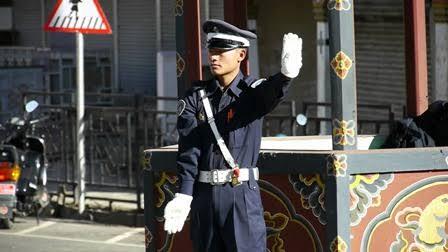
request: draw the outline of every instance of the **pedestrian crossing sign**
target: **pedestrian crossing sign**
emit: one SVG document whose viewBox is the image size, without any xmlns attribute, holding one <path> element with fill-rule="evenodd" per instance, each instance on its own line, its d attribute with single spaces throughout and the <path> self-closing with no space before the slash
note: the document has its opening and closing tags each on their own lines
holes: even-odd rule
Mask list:
<svg viewBox="0 0 448 252">
<path fill-rule="evenodd" d="M 112 32 L 110 25 L 107 20 L 102 9 L 97 0 L 58 0 L 58 1 L 44 27 L 45 31 L 60 32 L 76 32 L 94 34 L 111 34 Z"/>
</svg>

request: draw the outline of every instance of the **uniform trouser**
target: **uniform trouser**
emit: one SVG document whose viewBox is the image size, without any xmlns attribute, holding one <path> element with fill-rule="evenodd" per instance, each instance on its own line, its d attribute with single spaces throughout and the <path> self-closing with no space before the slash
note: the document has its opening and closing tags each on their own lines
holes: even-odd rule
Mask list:
<svg viewBox="0 0 448 252">
<path fill-rule="evenodd" d="M 238 186 L 233 186 L 229 183 L 222 185 L 212 185 L 204 183 L 196 183 L 195 188 L 191 211 L 191 237 L 195 252 L 229 252 L 244 251 L 257 252 L 266 251 L 266 228 L 263 215 L 263 209 L 260 196 L 260 191 L 257 183 L 251 175 L 250 182 L 245 182 Z"/>
</svg>

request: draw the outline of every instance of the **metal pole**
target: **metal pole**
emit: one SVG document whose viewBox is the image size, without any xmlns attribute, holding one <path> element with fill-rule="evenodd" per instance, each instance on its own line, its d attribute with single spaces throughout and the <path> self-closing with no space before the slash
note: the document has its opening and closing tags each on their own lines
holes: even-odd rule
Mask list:
<svg viewBox="0 0 448 252">
<path fill-rule="evenodd" d="M 46 14 L 46 5 L 45 0 L 41 0 L 40 2 L 41 10 L 41 26 L 42 28 L 45 24 Z M 43 29 L 41 37 L 42 36 L 41 40 L 42 42 L 41 46 L 44 48 L 48 47 L 47 46 L 47 38 L 46 34 L 47 34 Z"/>
<path fill-rule="evenodd" d="M 156 46 L 157 54 L 159 54 L 161 50 L 162 39 L 161 30 L 161 5 L 160 0 L 156 0 L 155 2 L 156 24 Z"/>
<path fill-rule="evenodd" d="M 84 129 L 85 131 L 84 114 L 84 41 L 82 33 L 76 32 L 76 42 L 77 56 L 76 60 L 77 66 L 77 105 L 76 103 L 77 111 L 77 133 L 76 137 L 77 141 L 77 152 L 76 159 L 77 167 L 79 172 L 78 183 L 78 191 L 79 213 L 82 214 L 85 208 L 85 159 L 84 146 L 85 136 Z"/>
<path fill-rule="evenodd" d="M 210 0 L 205 0 L 204 3 L 204 19 L 206 20 L 210 19 Z"/>
<path fill-rule="evenodd" d="M 294 100 L 292 100 L 291 103 L 291 113 L 290 126 L 292 127 L 291 130 L 291 134 L 292 136 L 296 136 L 297 134 L 297 130 L 296 132 L 297 127 L 296 123 L 296 119 L 295 119 L 297 114 L 296 111 L 296 104 Z"/>
<path fill-rule="evenodd" d="M 127 136 L 128 134 L 127 143 L 127 151 L 128 151 L 127 155 L 127 159 L 128 163 L 127 162 L 128 170 L 128 186 L 131 187 L 132 185 L 132 178 L 133 180 L 132 173 L 132 129 L 131 131 L 132 123 L 132 119 L 131 117 L 132 115 L 129 111 L 127 114 Z"/>
<path fill-rule="evenodd" d="M 113 29 L 114 31 L 112 37 L 113 35 L 113 58 L 114 58 L 113 62 L 114 66 L 113 71 L 113 78 L 114 84 L 112 89 L 115 90 L 119 90 L 120 88 L 119 69 L 119 44 L 118 17 L 118 0 L 113 0 Z"/>
<path fill-rule="evenodd" d="M 94 146 L 95 140 L 94 142 L 93 125 L 93 115 L 94 114 L 90 113 L 89 118 L 89 144 L 89 157 L 90 165 L 89 163 L 90 177 L 90 183 L 93 184 L 94 184 L 95 180 L 95 171 L 94 167 L 96 167 L 94 163 Z"/>
</svg>

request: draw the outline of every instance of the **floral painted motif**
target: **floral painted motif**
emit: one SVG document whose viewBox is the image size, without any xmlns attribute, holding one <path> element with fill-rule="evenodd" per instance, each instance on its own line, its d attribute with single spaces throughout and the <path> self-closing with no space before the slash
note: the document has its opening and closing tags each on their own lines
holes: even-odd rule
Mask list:
<svg viewBox="0 0 448 252">
<path fill-rule="evenodd" d="M 318 220 L 322 224 L 326 224 L 325 203 L 325 185 L 320 174 L 312 174 L 308 175 L 300 174 L 292 174 L 288 176 L 290 182 L 293 186 L 294 190 L 300 195 L 301 204 L 304 209 L 311 210 L 313 214 Z"/>
<path fill-rule="evenodd" d="M 358 175 L 350 176 L 349 194 L 350 196 L 350 220 L 351 226 L 357 226 L 366 215 L 368 208 L 380 206 L 381 202 L 381 193 L 386 190 L 389 185 L 394 181 L 394 174 L 366 174 L 364 175 Z M 317 217 L 321 224 L 326 224 L 325 193 L 325 184 L 320 174 L 312 174 L 308 175 L 300 174 L 290 174 L 289 181 L 293 187 L 295 192 L 299 194 L 303 209 L 311 210 L 314 216 Z M 346 176 L 347 164 L 347 155 L 330 155 L 327 160 L 327 171 L 329 176 Z"/>
<path fill-rule="evenodd" d="M 145 226 L 145 246 L 147 249 L 150 245 L 153 239 L 153 235 L 152 234 L 148 228 L 149 227 Z"/>
<path fill-rule="evenodd" d="M 331 176 L 335 176 L 337 177 L 344 176 L 346 175 L 347 165 L 347 155 L 344 154 L 338 155 L 331 154 L 327 159 L 327 174 Z"/>
<path fill-rule="evenodd" d="M 332 60 L 330 64 L 337 76 L 341 79 L 345 79 L 347 75 L 353 64 L 352 62 L 353 62 L 344 52 L 340 51 Z"/>
<path fill-rule="evenodd" d="M 400 231 L 396 236 L 396 241 L 392 243 L 390 250 L 392 252 L 409 251 L 422 252 L 426 251 L 441 252 L 446 252 L 448 247 L 448 233 L 446 226 L 448 219 L 448 194 L 443 194 L 433 199 L 423 210 L 419 207 L 406 207 L 395 216 L 395 223 L 400 227 Z"/>
<path fill-rule="evenodd" d="M 355 175 L 350 177 L 350 184 L 349 188 L 350 196 L 350 220 L 351 226 L 355 226 L 359 224 L 364 216 L 365 217 L 369 208 L 379 206 L 381 203 L 381 193 L 387 189 L 388 185 L 392 183 L 394 178 L 394 174 L 367 174 L 365 175 Z"/>
<path fill-rule="evenodd" d="M 328 9 L 331 10 L 336 9 L 334 10 L 340 11 L 345 10 L 349 10 L 351 7 L 350 1 L 348 0 L 329 0 L 327 6 Z"/>
<path fill-rule="evenodd" d="M 178 79 L 181 76 L 185 69 L 185 65 L 186 65 L 185 61 L 179 53 L 176 53 L 176 59 L 177 75 Z"/>
<path fill-rule="evenodd" d="M 159 208 L 162 206 L 165 201 L 166 198 L 164 189 L 163 191 L 161 187 L 165 187 L 166 189 L 165 185 L 167 182 L 173 185 L 176 184 L 177 180 L 178 180 L 177 176 L 170 176 L 165 173 L 165 172 L 161 172 L 163 173 L 160 173 L 160 177 L 159 181 L 155 184 L 155 188 L 157 192 L 159 195 L 158 200 L 156 204 L 156 207 Z"/>
<path fill-rule="evenodd" d="M 341 238 L 343 237 L 337 236 L 333 241 L 330 246 L 330 251 L 333 252 L 346 252 L 348 249 L 347 243 Z"/>
<path fill-rule="evenodd" d="M 355 143 L 355 128 L 356 124 L 353 120 L 345 121 L 346 120 L 339 121 L 338 119 L 334 119 L 333 122 L 333 140 L 335 145 L 354 145 Z"/>
<path fill-rule="evenodd" d="M 184 6 L 183 0 L 176 0 L 176 5 L 174 10 L 175 14 L 175 16 L 182 16 L 184 12 L 183 9 L 183 4 Z"/>
</svg>

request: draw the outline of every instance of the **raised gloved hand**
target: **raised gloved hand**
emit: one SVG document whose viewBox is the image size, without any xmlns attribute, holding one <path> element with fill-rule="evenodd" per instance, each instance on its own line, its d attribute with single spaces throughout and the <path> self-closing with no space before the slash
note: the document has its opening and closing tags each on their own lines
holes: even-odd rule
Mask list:
<svg viewBox="0 0 448 252">
<path fill-rule="evenodd" d="M 190 210 L 191 201 L 192 201 L 193 197 L 185 194 L 176 193 L 174 198 L 169 202 L 167 204 L 165 208 L 164 215 L 165 221 L 164 225 L 164 229 L 170 234 L 176 233 L 181 231 Z"/>
<path fill-rule="evenodd" d="M 297 35 L 292 33 L 284 34 L 283 41 L 283 45 L 281 59 L 281 73 L 290 78 L 296 78 L 299 73 L 302 66 L 302 39 L 297 36 Z"/>
</svg>

